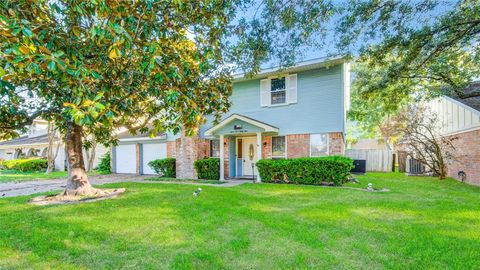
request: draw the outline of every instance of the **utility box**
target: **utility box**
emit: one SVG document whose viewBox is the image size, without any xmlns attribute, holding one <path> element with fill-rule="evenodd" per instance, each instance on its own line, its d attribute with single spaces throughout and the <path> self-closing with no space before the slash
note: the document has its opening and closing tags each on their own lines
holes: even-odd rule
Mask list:
<svg viewBox="0 0 480 270">
<path fill-rule="evenodd" d="M 353 164 L 354 166 L 354 167 L 351 171 L 352 173 L 359 174 L 365 174 L 366 172 L 366 160 L 354 160 Z"/>
</svg>

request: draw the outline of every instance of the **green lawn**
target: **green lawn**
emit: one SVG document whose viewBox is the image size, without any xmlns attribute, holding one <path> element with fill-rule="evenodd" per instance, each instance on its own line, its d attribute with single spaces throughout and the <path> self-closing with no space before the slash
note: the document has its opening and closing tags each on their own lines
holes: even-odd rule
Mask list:
<svg viewBox="0 0 480 270">
<path fill-rule="evenodd" d="M 63 178 L 67 176 L 67 172 L 57 171 L 49 173 L 51 174 L 46 174 L 43 172 L 22 172 L 11 170 L 0 170 L 0 183 L 18 181 L 26 181 L 39 180 L 50 179 Z"/>
<path fill-rule="evenodd" d="M 480 188 L 466 185 L 450 180 L 440 181 L 433 178 L 408 177 L 398 174 L 371 174 L 359 177 L 364 187 L 368 182 L 392 190 L 384 193 L 374 193 L 342 188 L 269 184 L 246 184 L 232 188 L 203 186 L 201 195 L 197 199 L 191 195 L 196 186 L 172 184 L 132 183 L 112 184 L 108 187 L 127 187 L 127 193 L 116 199 L 84 204 L 42 207 L 25 204 L 30 197 L 0 198 L 0 269 L 48 268 L 63 269 L 276 269 L 472 269 L 480 267 Z"/>
</svg>

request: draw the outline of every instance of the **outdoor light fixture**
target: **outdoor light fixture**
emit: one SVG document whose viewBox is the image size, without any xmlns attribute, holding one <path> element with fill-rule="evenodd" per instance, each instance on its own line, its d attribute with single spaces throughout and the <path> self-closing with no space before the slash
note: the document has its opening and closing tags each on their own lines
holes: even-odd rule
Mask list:
<svg viewBox="0 0 480 270">
<path fill-rule="evenodd" d="M 466 180 L 466 173 L 463 171 L 459 171 L 458 173 L 458 177 L 461 179 L 462 183 Z"/>
<path fill-rule="evenodd" d="M 264 142 L 263 145 L 263 147 L 266 147 L 267 146 L 267 142 Z"/>
</svg>

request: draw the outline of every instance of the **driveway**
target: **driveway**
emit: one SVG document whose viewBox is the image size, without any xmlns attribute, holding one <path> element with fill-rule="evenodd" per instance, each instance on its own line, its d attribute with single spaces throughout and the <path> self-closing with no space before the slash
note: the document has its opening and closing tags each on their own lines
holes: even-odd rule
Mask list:
<svg viewBox="0 0 480 270">
<path fill-rule="evenodd" d="M 53 180 L 25 181 L 19 182 L 14 182 L 0 183 L 0 198 L 5 197 L 11 197 L 27 195 L 38 193 L 65 189 L 66 179 L 55 179 Z M 228 187 L 234 186 L 248 182 L 252 181 L 228 181 L 228 183 L 218 185 L 216 184 L 209 184 L 193 183 L 150 181 L 144 181 L 145 178 L 152 177 L 151 175 L 141 175 L 115 174 L 108 175 L 102 175 L 90 176 L 89 179 L 92 185 L 101 185 L 110 183 L 125 182 L 140 182 L 152 184 L 182 184 L 205 185 Z"/>
</svg>

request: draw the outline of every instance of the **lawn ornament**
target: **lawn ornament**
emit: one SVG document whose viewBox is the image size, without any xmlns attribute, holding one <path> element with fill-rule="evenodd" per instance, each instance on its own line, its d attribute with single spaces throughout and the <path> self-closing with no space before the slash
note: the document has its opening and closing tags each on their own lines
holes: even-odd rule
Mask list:
<svg viewBox="0 0 480 270">
<path fill-rule="evenodd" d="M 199 188 L 193 192 L 193 196 L 197 197 L 201 194 L 200 193 L 202 190 L 203 189 Z"/>
</svg>

